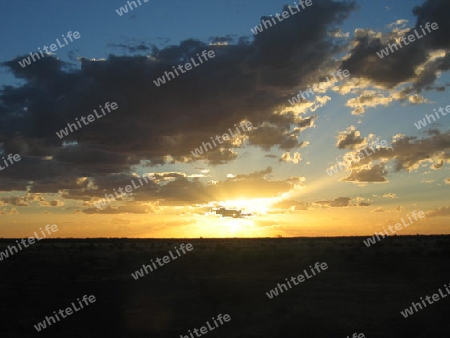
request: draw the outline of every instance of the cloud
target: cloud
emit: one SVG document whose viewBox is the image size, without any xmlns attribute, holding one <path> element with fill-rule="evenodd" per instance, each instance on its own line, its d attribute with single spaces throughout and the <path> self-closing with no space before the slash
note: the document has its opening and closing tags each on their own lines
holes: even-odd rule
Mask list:
<svg viewBox="0 0 450 338">
<path fill-rule="evenodd" d="M 355 199 L 355 203 L 353 203 L 357 206 L 370 206 L 372 204 L 371 201 L 361 197 L 356 197 Z"/>
<path fill-rule="evenodd" d="M 361 197 L 357 197 L 353 199 L 349 197 L 337 197 L 333 199 L 335 200 L 327 200 L 317 201 L 313 203 L 319 204 L 326 207 L 351 207 L 366 206 L 370 206 L 371 202 Z"/>
<path fill-rule="evenodd" d="M 32 206 L 63 206 L 67 199 L 86 208 L 77 212 L 98 213 L 91 203 L 119 188 L 124 187 L 135 177 L 134 166 L 152 166 L 203 160 L 212 165 L 226 164 L 238 158 L 238 149 L 250 146 L 268 150 L 275 146 L 287 152 L 307 146 L 308 142 L 301 140 L 301 133 L 315 124 L 318 115 L 303 117 L 291 111 L 279 112 L 293 93 L 314 83 L 339 67 L 339 61 L 329 62 L 339 52 L 342 34 L 335 29 L 334 39 L 328 33 L 357 7 L 353 1 L 345 3 L 328 0 L 318 0 L 306 15 L 301 13 L 259 35 L 252 41 L 245 38 L 213 37 L 206 43 L 190 38 L 176 45 L 160 47 L 135 39 L 109 43 L 108 47 L 130 55 L 120 56 L 112 54 L 106 59 L 78 57 L 79 68 L 50 55 L 22 69 L 17 62 L 28 55 L 19 56 L 1 64 L 22 83 L 4 87 L 0 93 L 0 151 L 20 154 L 22 159 L 12 170 L 0 171 L 0 192 L 28 191 L 26 197 L 10 197 L 0 202 L 5 205 Z M 183 173 L 160 173 L 153 176 L 154 180 L 116 202 L 124 206 L 110 206 L 100 213 L 145 213 L 147 209 L 129 204 L 133 202 L 152 201 L 167 205 L 176 203 L 189 204 L 234 196 L 274 196 L 305 185 L 303 176 L 280 180 L 268 180 L 265 176 L 271 169 L 208 184 Z M 199 68 L 157 88 L 152 81 L 202 50 L 214 50 L 216 57 Z M 255 128 L 245 132 L 196 158 L 190 152 L 214 135 L 221 135 L 240 121 L 251 121 Z M 60 140 L 55 134 L 70 122 L 88 115 L 105 102 L 117 102 L 118 109 Z M 300 153 L 295 152 L 292 158 L 285 155 L 283 159 L 295 163 L 301 160 Z M 60 198 L 45 199 L 41 194 L 59 194 Z M 70 53 L 71 61 L 76 59 L 75 53 Z M 324 96 L 323 103 L 330 99 Z"/>
<path fill-rule="evenodd" d="M 235 176 L 236 181 L 237 180 L 249 178 L 262 178 L 268 174 L 272 173 L 273 171 L 272 167 L 267 167 L 266 169 L 250 173 L 251 174 L 239 174 Z"/>
<path fill-rule="evenodd" d="M 372 80 L 373 82 L 386 88 L 391 88 L 405 81 L 411 81 L 419 84 L 420 81 L 415 72 L 416 67 L 423 63 L 427 60 L 427 54 L 434 50 L 450 48 L 450 39 L 448 34 L 450 27 L 445 16 L 450 10 L 450 4 L 446 1 L 442 0 L 434 1 L 427 0 L 420 6 L 414 8 L 413 13 L 417 18 L 415 26 L 407 31 L 395 29 L 391 32 L 381 36 L 376 36 L 366 33 L 355 37 L 355 45 L 349 57 L 343 64 L 344 68 L 348 69 L 353 76 L 358 76 Z M 420 26 L 427 22 L 437 22 L 439 25 L 439 29 L 428 34 L 424 37 L 415 41 L 382 59 L 377 56 L 376 52 L 387 47 L 388 43 L 396 43 L 395 38 L 399 38 L 407 36 L 417 29 L 420 33 Z M 447 64 L 435 64 L 434 70 L 447 70 Z M 422 88 L 426 83 L 422 83 L 416 89 Z M 431 76 L 430 81 L 435 79 Z"/>
<path fill-rule="evenodd" d="M 444 1 L 426 2 L 414 10 L 418 25 L 425 21 L 439 21 L 439 30 L 384 59 L 376 57 L 376 51 L 409 32 L 404 21 L 397 21 L 386 34 L 358 28 L 350 40 L 337 26 L 356 8 L 355 2 L 317 0 L 312 7 L 255 36 L 254 40 L 230 37 L 212 37 L 208 43 L 189 38 L 176 45 L 156 47 L 142 41 L 130 40 L 109 44 L 123 52 L 143 55 L 111 55 L 105 59 L 79 58 L 79 67 L 75 67 L 52 56 L 48 56 L 22 69 L 18 64 L 23 55 L 1 64 L 19 80 L 14 86 L 5 86 L 0 93 L 0 142 L 2 151 L 21 154 L 22 160 L 14 165 L 14 170 L 0 171 L 0 191 L 29 191 L 34 197 L 8 199 L 7 205 L 39 203 L 50 206 L 62 206 L 65 198 L 88 208 L 82 212 L 95 213 L 91 203 L 118 188 L 126 186 L 135 176 L 136 166 L 148 168 L 166 164 L 184 164 L 199 160 L 218 166 L 239 158 L 241 149 L 251 146 L 267 151 L 277 148 L 283 151 L 280 161 L 298 163 L 302 157 L 296 150 L 308 144 L 302 138 L 307 129 L 316 127 L 318 115 L 306 116 L 287 106 L 287 101 L 301 89 L 318 82 L 338 68 L 348 69 L 352 76 L 347 83 L 329 88 L 338 93 L 354 95 L 346 102 L 355 114 L 362 114 L 367 108 L 391 104 L 395 99 L 417 104 L 426 102 L 420 91 L 439 90 L 434 85 L 437 74 L 450 68 L 448 24 L 442 13 L 449 7 Z M 154 173 L 154 180 L 119 201 L 125 206 L 109 206 L 102 213 L 142 213 L 149 209 L 129 202 L 158 201 L 163 205 L 175 203 L 190 204 L 235 197 L 273 197 L 305 184 L 303 176 L 270 181 L 271 168 L 258 172 L 242 174 L 209 184 L 183 172 Z M 387 161 L 395 161 L 394 170 L 414 170 L 428 163 L 432 169 L 441 169 L 448 161 L 449 133 L 429 132 L 427 139 L 399 136 L 389 149 L 377 151 L 349 169 L 348 182 L 386 182 Z M 155 86 L 153 80 L 202 51 L 212 49 L 217 56 L 194 70 L 182 75 L 160 87 Z M 77 118 L 87 115 L 104 102 L 118 102 L 117 110 L 60 140 L 55 133 Z M 196 158 L 190 152 L 215 135 L 221 135 L 242 121 L 251 121 L 255 127 Z M 341 149 L 356 149 L 368 141 L 352 126 L 339 134 L 337 146 Z M 40 200 L 39 193 L 59 193 L 62 199 Z M 330 206 L 346 204 L 343 196 L 340 200 L 321 201 Z M 326 103 L 329 98 L 325 96 L 321 100 Z M 365 205 L 366 201 L 353 202 Z"/>
<path fill-rule="evenodd" d="M 435 209 L 431 211 L 426 212 L 426 216 L 429 217 L 435 217 L 446 216 L 450 216 L 450 207 L 440 207 L 442 208 Z"/>
<path fill-rule="evenodd" d="M 398 198 L 396 194 L 394 193 L 385 193 L 387 194 L 383 194 L 382 197 L 385 198 L 391 198 L 393 199 Z"/>
<path fill-rule="evenodd" d="M 40 206 L 45 206 L 58 207 L 63 206 L 66 204 L 63 201 L 59 200 L 51 200 L 53 201 L 48 201 L 42 202 L 41 201 Z"/>
<path fill-rule="evenodd" d="M 286 209 L 295 210 L 308 210 L 313 208 L 311 202 L 300 201 L 289 199 L 285 199 L 273 205 L 273 208 L 277 209 L 281 209 L 288 210 Z"/>
<path fill-rule="evenodd" d="M 329 31 L 328 34 L 331 36 L 341 38 L 348 38 L 350 36 L 350 32 L 344 33 L 341 28 L 335 27 L 335 28 Z"/>
<path fill-rule="evenodd" d="M 353 162 L 346 170 L 352 173 L 342 181 L 357 182 L 383 182 L 387 181 L 385 177 L 388 172 L 385 167 L 389 161 L 394 161 L 393 172 L 404 170 L 409 172 L 428 165 L 432 169 L 438 170 L 442 168 L 444 164 L 449 161 L 450 157 L 448 150 L 450 147 L 450 131 L 444 132 L 434 129 L 427 132 L 428 136 L 420 139 L 416 137 L 401 135 L 396 135 L 393 139 L 391 147 L 383 148 L 379 148 L 374 151 L 369 151 L 369 155 L 361 159 L 357 162 Z M 355 157 L 357 152 L 356 151 L 345 155 L 346 156 L 351 155 Z"/>
<path fill-rule="evenodd" d="M 425 180 L 425 179 L 421 181 L 421 183 L 430 184 L 436 181 L 434 180 Z"/>
<path fill-rule="evenodd" d="M 300 153 L 296 152 L 294 153 L 293 157 L 291 157 L 289 152 L 283 153 L 279 161 L 288 163 L 292 162 L 293 164 L 297 164 L 302 160 L 301 155 Z"/>
<path fill-rule="evenodd" d="M 28 181 L 24 180 L 16 180 L 7 178 L 4 178 L 0 179 L 0 192 L 22 191 L 26 190 L 27 189 Z"/>
<path fill-rule="evenodd" d="M 316 115 L 303 118 L 295 116 L 291 113 L 281 115 L 275 115 L 270 118 L 271 123 L 265 123 L 260 126 L 253 129 L 247 133 L 248 135 L 249 144 L 258 146 L 267 151 L 269 151 L 272 146 L 278 145 L 280 149 L 289 150 L 295 148 L 304 147 L 305 141 L 298 142 L 298 139 L 300 132 L 306 129 L 314 126 L 314 122 L 318 115 Z M 290 124 L 294 124 L 294 130 L 290 132 Z"/>
<path fill-rule="evenodd" d="M 359 183 L 364 182 L 370 182 L 375 183 L 388 182 L 384 176 L 386 172 L 383 166 L 379 164 L 370 167 L 351 170 L 351 174 L 347 177 L 342 179 L 342 181 Z"/>
<path fill-rule="evenodd" d="M 207 152 L 203 157 L 207 160 L 209 164 L 213 165 L 224 164 L 229 162 L 232 160 L 236 159 L 238 156 L 237 152 L 231 149 L 227 149 L 219 148 L 220 149 L 215 149 L 212 151 Z"/>
<path fill-rule="evenodd" d="M 157 48 L 153 44 L 149 44 L 143 41 L 134 39 L 128 39 L 121 43 L 109 43 L 107 46 L 114 49 L 116 48 L 121 50 L 125 52 L 134 53 L 146 53 Z"/>
<path fill-rule="evenodd" d="M 405 170 L 410 171 L 417 169 L 421 165 L 427 163 L 434 164 L 449 160 L 450 154 L 446 153 L 446 150 L 450 148 L 450 131 L 443 133 L 437 130 L 429 131 L 430 138 L 417 139 L 414 137 L 405 137 L 397 140 L 392 143 L 392 150 L 382 149 L 374 153 L 373 158 L 381 158 L 383 157 L 395 159 L 395 171 Z"/>
<path fill-rule="evenodd" d="M 24 197 L 15 196 L 17 197 L 15 197 L 12 196 L 8 197 L 1 197 L 0 199 L 4 204 L 14 206 L 29 206 Z"/>
<path fill-rule="evenodd" d="M 164 164 L 168 154 L 175 161 L 195 160 L 190 151 L 215 135 L 221 135 L 236 123 L 246 119 L 258 127 L 249 137 L 250 144 L 266 149 L 276 145 L 287 151 L 298 145 L 298 133 L 313 125 L 314 117 L 293 121 L 297 129 L 290 133 L 284 133 L 284 126 L 273 122 L 273 112 L 279 107 L 286 104 L 288 96 L 299 88 L 308 85 L 338 66 L 338 62 L 330 63 L 330 57 L 337 53 L 335 43 L 327 34 L 329 27 L 342 22 L 356 6 L 353 2 L 342 3 L 329 0 L 320 0 L 305 13 L 300 13 L 260 34 L 251 43 L 239 38 L 235 44 L 209 44 L 193 39 L 187 39 L 179 44 L 160 48 L 132 40 L 109 45 L 131 52 L 145 52 L 149 55 L 119 56 L 111 55 L 105 60 L 79 58 L 81 69 L 75 69 L 53 57 L 45 57 L 24 68 L 17 63 L 24 55 L 2 64 L 18 78 L 23 79 L 25 83 L 16 87 L 8 86 L 1 92 L 0 141 L 5 141 L 5 150 L 9 152 L 14 148 L 14 135 L 21 134 L 22 154 L 30 156 L 52 156 L 57 168 L 62 163 L 68 171 L 75 171 L 82 165 L 82 170 L 93 174 L 105 172 L 116 173 L 124 171 L 141 160 L 150 160 L 152 164 Z M 117 102 L 118 110 L 76 131 L 65 139 L 78 142 L 76 146 L 64 148 L 55 133 L 77 118 L 87 115 L 104 102 Z M 153 81 L 175 66 L 188 60 L 202 50 L 214 50 L 216 58 L 160 87 L 155 86 Z M 233 149 L 226 149 L 206 153 L 205 158 L 213 164 L 227 163 L 237 157 Z M 265 142 L 263 138 L 270 133 L 276 136 Z M 273 124 L 271 128 L 265 126 L 269 120 Z"/>
<path fill-rule="evenodd" d="M 365 107 L 375 107 L 380 105 L 387 106 L 393 101 L 393 97 L 386 97 L 374 90 L 364 90 L 359 97 L 349 99 L 346 104 L 346 106 L 353 108 L 352 115 L 362 115 L 365 111 Z"/>
<path fill-rule="evenodd" d="M 336 146 L 340 149 L 348 148 L 351 149 L 359 148 L 367 144 L 366 140 L 360 136 L 360 132 L 356 130 L 357 129 L 353 126 L 349 126 L 346 131 L 339 132 L 338 139 Z"/>
<path fill-rule="evenodd" d="M 234 177 L 230 177 L 223 181 L 220 181 L 213 185 L 210 185 L 202 188 L 202 192 L 199 187 L 195 192 L 196 196 L 202 196 L 205 202 L 213 200 L 223 200 L 249 198 L 259 198 L 279 196 L 284 193 L 291 191 L 289 190 L 300 188 L 305 186 L 305 177 L 290 177 L 286 179 L 276 180 L 270 180 L 266 177 L 271 173 L 273 168 L 269 167 L 264 170 L 259 171 L 248 174 L 239 174 Z"/>
<path fill-rule="evenodd" d="M 325 201 L 327 200 L 321 201 L 317 201 L 314 203 L 319 204 L 320 204 L 324 206 L 333 207 L 348 207 L 350 204 L 351 198 L 349 197 L 336 197 L 334 200 L 330 201 Z"/>
<path fill-rule="evenodd" d="M 398 21 L 388 26 L 389 32 L 381 33 L 368 29 L 356 29 L 351 50 L 343 62 L 343 68 L 348 69 L 352 75 L 354 83 L 357 77 L 364 81 L 351 90 L 364 90 L 359 97 L 348 100 L 347 105 L 354 108 L 352 114 L 357 115 L 363 114 L 366 107 L 374 107 L 380 105 L 386 106 L 395 100 L 406 101 L 412 104 L 418 104 L 428 102 L 420 93 L 425 90 L 446 90 L 442 87 L 434 87 L 433 84 L 441 72 L 450 70 L 450 27 L 446 15 L 450 10 L 450 2 L 443 0 L 427 0 L 420 6 L 413 8 L 413 14 L 417 17 L 415 25 L 411 28 L 404 28 L 405 21 Z M 420 26 L 427 22 L 438 22 L 439 30 L 434 31 L 419 39 L 382 58 L 377 57 L 377 52 L 413 33 L 415 28 L 421 33 Z M 346 86 L 352 86 L 349 82 Z"/>
<path fill-rule="evenodd" d="M 0 215 L 15 215 L 19 214 L 18 210 L 16 209 L 18 208 L 12 207 L 9 211 L 6 209 L 0 210 Z"/>
<path fill-rule="evenodd" d="M 83 213 L 88 214 L 147 214 L 152 212 L 152 211 L 151 207 L 144 205 L 142 205 L 131 203 L 128 204 L 124 206 L 112 207 L 109 206 L 104 209 L 93 208 L 89 208 L 82 210 Z"/>
<path fill-rule="evenodd" d="M 418 94 L 415 94 L 408 97 L 409 102 L 415 105 L 423 104 L 424 103 L 428 103 L 429 101 L 422 96 Z"/>
<path fill-rule="evenodd" d="M 150 173 L 147 175 L 153 179 L 136 189 L 120 198 L 104 209 L 100 210 L 94 207 L 94 202 L 105 198 L 105 194 L 114 196 L 119 187 L 124 187 L 131 184 L 132 179 L 139 185 L 137 176 L 126 174 L 112 174 L 102 177 L 98 177 L 82 189 L 68 190 L 62 194 L 62 198 L 83 201 L 86 208 L 76 212 L 89 214 L 100 213 L 108 214 L 133 213 L 142 213 L 157 212 L 159 207 L 174 205 L 193 205 L 214 201 L 235 199 L 278 196 L 291 190 L 303 187 L 305 183 L 305 177 L 292 177 L 282 180 L 270 180 L 266 177 L 272 172 L 271 166 L 266 169 L 245 174 L 233 175 L 222 181 L 209 182 L 203 183 L 196 177 L 189 177 L 183 172 Z"/>
</svg>

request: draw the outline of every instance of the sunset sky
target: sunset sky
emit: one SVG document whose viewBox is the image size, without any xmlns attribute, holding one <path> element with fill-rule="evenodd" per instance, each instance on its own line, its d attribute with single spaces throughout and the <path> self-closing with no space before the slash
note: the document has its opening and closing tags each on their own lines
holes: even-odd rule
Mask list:
<svg viewBox="0 0 450 338">
<path fill-rule="evenodd" d="M 450 234 L 450 113 L 418 129 L 417 122 L 449 105 L 450 67 L 450 1 L 346 1 L 312 0 L 312 5 L 255 35 L 249 30 L 295 3 L 273 0 L 149 1 L 121 16 L 115 11 L 126 4 L 126 0 L 61 2 L 49 0 L 38 2 L 20 0 L 0 4 L 1 49 L 0 54 L 0 167 L 0 208 L 0 237 L 28 237 L 45 224 L 58 224 L 57 237 L 198 237 L 340 236 L 369 235 L 407 216 L 412 210 L 423 210 L 427 216 L 397 234 Z M 437 22 L 439 28 L 381 59 L 376 53 L 427 23 Z M 214 51 L 215 57 L 157 87 L 153 81 L 204 51 Z M 18 62 L 54 42 L 68 32 L 79 32 L 79 38 L 23 68 Z M 61 138 L 56 133 L 97 109 L 109 101 L 119 107 Z M 332 176 L 326 172 L 339 162 L 382 139 L 387 143 Z M 233 132 L 242 121 L 253 126 L 197 157 L 194 150 L 218 135 Z M 95 203 L 134 181 L 139 187 L 98 209 Z M 294 106 L 289 102 L 298 92 L 323 81 L 322 89 Z M 243 217 L 223 217 L 213 211 L 218 207 L 242 211 Z M 337 70 L 348 70 L 350 75 L 339 81 L 327 82 Z M 4 163 L 8 155 L 20 154 L 20 161 Z"/>
</svg>

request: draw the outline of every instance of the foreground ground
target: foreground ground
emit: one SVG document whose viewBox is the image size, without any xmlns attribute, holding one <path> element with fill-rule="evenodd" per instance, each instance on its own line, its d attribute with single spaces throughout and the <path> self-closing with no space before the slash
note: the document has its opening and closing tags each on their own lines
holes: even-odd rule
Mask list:
<svg viewBox="0 0 450 338">
<path fill-rule="evenodd" d="M 450 297 L 442 299 L 405 319 L 399 312 L 427 295 L 431 295 L 450 282 L 450 236 L 399 236 L 387 238 L 369 248 L 364 245 L 361 238 L 228 239 L 143 240 L 131 239 L 58 240 L 43 240 L 0 262 L 1 279 L 0 284 L 0 337 L 178 337 L 204 325 L 219 314 L 229 314 L 232 320 L 209 333 L 207 337 L 344 337 L 363 332 L 366 337 L 450 337 Z M 33 326 L 54 312 L 65 308 L 85 294 L 96 296 L 96 302 L 38 333 Z M 292 276 L 296 276 L 316 262 L 327 262 L 328 269 L 272 299 L 265 293 Z M 192 243 L 194 250 L 136 280 L 130 274 L 157 257 L 161 258 L 182 243 Z M 0 251 L 16 242 L 9 240 L 0 240 Z"/>
</svg>

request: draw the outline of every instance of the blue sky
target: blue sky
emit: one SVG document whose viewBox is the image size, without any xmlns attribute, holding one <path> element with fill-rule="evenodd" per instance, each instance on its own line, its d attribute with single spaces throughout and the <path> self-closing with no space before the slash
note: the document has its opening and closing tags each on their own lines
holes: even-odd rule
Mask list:
<svg viewBox="0 0 450 338">
<path fill-rule="evenodd" d="M 52 42 L 56 38 L 70 30 L 80 32 L 82 39 L 77 41 L 76 45 L 69 46 L 69 50 L 78 51 L 76 55 L 92 58 L 102 58 L 117 50 L 107 49 L 108 43 L 116 43 L 129 39 L 138 39 L 161 46 L 169 38 L 169 44 L 176 44 L 185 39 L 194 38 L 204 41 L 213 36 L 235 35 L 240 36 L 251 36 L 250 28 L 258 24 L 261 16 L 274 14 L 280 11 L 284 4 L 295 4 L 287 2 L 271 0 L 261 1 L 249 0 L 244 3 L 229 0 L 217 1 L 200 0 L 193 3 L 182 1 L 173 1 L 169 4 L 164 1 L 149 1 L 121 17 L 114 11 L 124 5 L 127 1 L 78 1 L 62 5 L 57 1 L 45 1 L 37 2 L 20 0 L 12 2 L 2 2 L 0 17 L 3 32 L 13 32 L 13 34 L 2 35 L 3 48 L 0 53 L 1 60 L 8 60 L 27 53 Z M 413 6 L 419 5 L 421 1 L 375 1 L 357 1 L 360 7 L 341 27 L 346 31 L 352 31 L 355 27 L 383 29 L 384 25 L 389 24 L 399 19 L 414 20 L 411 10 Z M 67 60 L 67 50 L 62 50 L 57 56 Z"/>
</svg>

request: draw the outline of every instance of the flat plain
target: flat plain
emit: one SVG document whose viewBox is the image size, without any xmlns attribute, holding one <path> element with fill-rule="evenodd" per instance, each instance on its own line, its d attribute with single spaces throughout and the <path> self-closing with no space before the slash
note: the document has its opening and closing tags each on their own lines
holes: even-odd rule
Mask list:
<svg viewBox="0 0 450 338">
<path fill-rule="evenodd" d="M 209 337 L 351 337 L 354 332 L 363 333 L 367 337 L 428 337 L 450 337 L 450 297 L 442 299 L 405 319 L 400 312 L 427 295 L 431 295 L 450 282 L 450 236 L 393 236 L 367 248 L 363 243 L 363 237 L 223 239 L 45 239 L 0 262 L 1 337 L 177 337 L 188 334 L 188 330 L 198 329 L 218 314 L 230 314 L 231 321 L 206 334 Z M 97 302 L 38 333 L 33 326 L 54 312 L 67 307 L 85 294 L 95 296 Z M 271 299 L 265 294 L 289 277 L 298 275 L 317 262 L 327 262 L 328 269 Z M 136 280 L 130 275 L 157 257 L 161 258 L 182 243 L 192 243 L 194 250 Z M 0 251 L 16 241 L 1 238 Z"/>
</svg>

